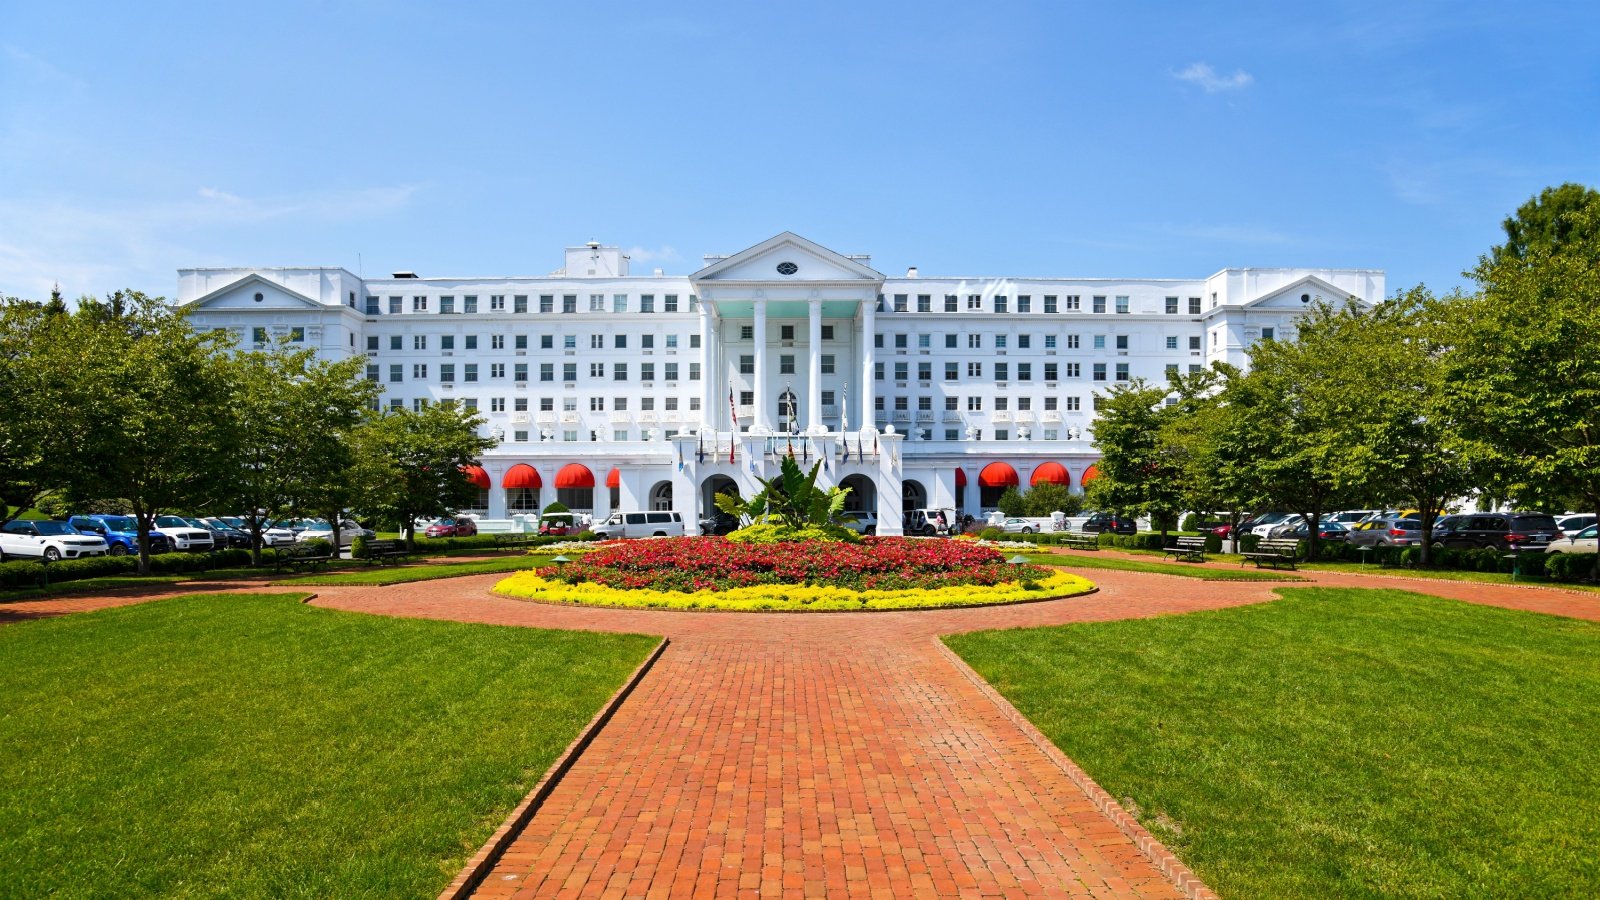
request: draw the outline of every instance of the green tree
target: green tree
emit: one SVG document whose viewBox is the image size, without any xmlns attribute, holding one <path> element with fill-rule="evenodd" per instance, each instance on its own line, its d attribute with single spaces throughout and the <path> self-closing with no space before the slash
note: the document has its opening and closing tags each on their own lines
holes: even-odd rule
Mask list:
<svg viewBox="0 0 1600 900">
<path fill-rule="evenodd" d="M 337 361 L 319 360 L 315 351 L 282 345 L 270 350 L 238 353 L 226 361 L 238 398 L 233 408 L 236 430 L 229 506 L 243 509 L 252 538 L 252 557 L 258 565 L 263 531 L 273 520 L 304 513 L 327 516 L 337 535 L 339 513 L 354 502 L 358 491 L 352 433 L 361 423 L 369 401 L 377 396 L 379 386 L 362 378 L 363 357 Z"/>
<path fill-rule="evenodd" d="M 1024 508 L 1023 514 L 1032 517 L 1047 517 L 1058 511 L 1068 516 L 1076 515 L 1082 509 L 1082 500 L 1064 485 L 1051 482 L 1042 482 L 1032 486 L 1023 494 Z"/>
<path fill-rule="evenodd" d="M 1572 201 L 1534 203 L 1541 217 L 1554 219 L 1553 225 L 1536 218 L 1517 229 L 1554 237 L 1529 242 L 1519 256 L 1504 252 L 1487 254 L 1472 273 L 1482 287 L 1482 300 L 1459 304 L 1459 331 L 1445 359 L 1447 385 L 1459 408 L 1480 411 L 1471 421 L 1471 430 L 1484 447 L 1494 493 L 1525 503 L 1573 505 L 1600 513 L 1600 355 L 1595 352 L 1600 329 L 1600 197 L 1590 190 L 1582 206 L 1546 216 L 1556 205 L 1571 207 Z M 1574 193 L 1564 185 L 1560 197 Z"/>
<path fill-rule="evenodd" d="M 161 300 L 130 291 L 114 294 L 103 303 L 86 297 L 63 323 L 56 351 L 71 379 L 74 401 L 57 413 L 78 438 L 69 458 L 76 469 L 64 490 L 77 506 L 112 499 L 126 500 L 137 523 L 140 573 L 149 572 L 149 534 L 156 516 L 172 511 L 202 508 L 226 496 L 234 437 L 234 390 L 223 360 L 230 341 L 223 332 L 194 333 L 184 317 Z"/>
<path fill-rule="evenodd" d="M 1019 517 L 1026 514 L 1026 504 L 1021 491 L 1015 486 L 1005 488 L 997 499 L 996 505 L 1000 512 L 1008 517 Z"/>
<path fill-rule="evenodd" d="M 79 399 L 73 392 L 74 373 L 65 367 L 62 315 L 51 306 L 8 297 L 0 300 L 0 510 L 0 527 L 41 500 L 48 492 L 65 484 L 72 473 L 71 452 L 77 442 L 62 412 Z"/>
<path fill-rule="evenodd" d="M 476 462 L 484 451 L 494 446 L 494 441 L 480 435 L 482 417 L 450 404 L 431 404 L 416 412 L 397 408 L 373 415 L 351 436 L 359 469 L 355 475 L 358 501 L 355 505 L 376 518 L 398 521 L 409 547 L 415 548 L 415 521 L 418 517 L 453 515 L 473 502 L 477 490 L 461 469 Z"/>
<path fill-rule="evenodd" d="M 1183 464 L 1176 448 L 1164 439 L 1164 430 L 1173 413 L 1165 404 L 1166 391 L 1140 378 L 1126 384 L 1118 384 L 1102 396 L 1101 411 L 1093 427 L 1095 444 L 1103 458 L 1097 463 L 1100 475 L 1088 487 L 1089 502 L 1096 507 L 1124 513 L 1149 515 L 1161 534 L 1163 544 L 1183 505 Z"/>
<path fill-rule="evenodd" d="M 1536 249 L 1552 250 L 1573 243 L 1575 238 L 1581 241 L 1581 235 L 1574 235 L 1574 230 L 1583 228 L 1576 215 L 1600 200 L 1600 193 L 1589 187 L 1573 183 L 1547 188 L 1518 208 L 1513 215 L 1504 220 L 1502 226 L 1507 238 L 1506 243 L 1492 247 L 1487 261 L 1492 265 L 1509 264 L 1528 259 Z M 1478 272 L 1480 282 L 1487 273 L 1481 267 Z"/>
</svg>

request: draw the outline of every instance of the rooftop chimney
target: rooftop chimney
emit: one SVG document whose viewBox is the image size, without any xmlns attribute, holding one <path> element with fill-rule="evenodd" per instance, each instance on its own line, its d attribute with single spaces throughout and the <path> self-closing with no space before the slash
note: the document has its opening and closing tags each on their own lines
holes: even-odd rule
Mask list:
<svg viewBox="0 0 1600 900">
<path fill-rule="evenodd" d="M 419 277 L 414 271 L 397 271 L 393 273 L 392 277 L 396 279 L 415 279 Z"/>
<path fill-rule="evenodd" d="M 919 277 L 918 267 L 914 266 L 910 266 L 907 270 L 905 278 L 915 278 Z"/>
</svg>

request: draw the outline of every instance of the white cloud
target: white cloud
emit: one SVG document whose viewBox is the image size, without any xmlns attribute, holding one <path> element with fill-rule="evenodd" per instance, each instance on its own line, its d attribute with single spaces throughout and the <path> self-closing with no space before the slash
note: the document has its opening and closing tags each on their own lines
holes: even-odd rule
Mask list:
<svg viewBox="0 0 1600 900">
<path fill-rule="evenodd" d="M 1208 93 L 1213 93 L 1241 89 L 1253 83 L 1253 76 L 1242 70 L 1237 70 L 1230 76 L 1219 75 L 1208 63 L 1197 62 L 1180 71 L 1173 73 L 1173 77 L 1199 86 Z"/>
</svg>

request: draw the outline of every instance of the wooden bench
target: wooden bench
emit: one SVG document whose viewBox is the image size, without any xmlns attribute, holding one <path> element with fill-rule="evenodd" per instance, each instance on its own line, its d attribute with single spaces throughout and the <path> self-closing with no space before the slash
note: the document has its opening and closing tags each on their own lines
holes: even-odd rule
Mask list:
<svg viewBox="0 0 1600 900">
<path fill-rule="evenodd" d="M 1254 551 L 1242 553 L 1241 567 L 1246 560 L 1255 562 L 1258 568 L 1269 566 L 1276 568 L 1285 567 L 1295 569 L 1299 540 L 1261 540 Z"/>
<path fill-rule="evenodd" d="M 366 554 L 369 565 L 398 563 L 400 559 L 411 554 L 403 540 L 371 540 L 366 543 Z"/>
<path fill-rule="evenodd" d="M 1056 540 L 1057 544 L 1078 550 L 1095 551 L 1099 550 L 1099 535 L 1092 533 L 1066 533 L 1059 536 Z"/>
<path fill-rule="evenodd" d="M 1180 536 L 1175 539 L 1174 545 L 1165 548 L 1165 555 L 1173 557 L 1177 561 L 1205 562 L 1204 556 L 1206 539 L 1200 536 Z"/>
<path fill-rule="evenodd" d="M 321 568 L 333 558 L 332 552 L 307 544 L 294 544 L 284 549 L 275 551 L 274 572 L 281 572 L 285 567 L 297 570 Z"/>
</svg>

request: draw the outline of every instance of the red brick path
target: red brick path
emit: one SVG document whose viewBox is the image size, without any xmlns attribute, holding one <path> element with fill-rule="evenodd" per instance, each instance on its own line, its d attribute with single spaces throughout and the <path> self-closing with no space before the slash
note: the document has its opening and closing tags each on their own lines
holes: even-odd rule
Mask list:
<svg viewBox="0 0 1600 900">
<path fill-rule="evenodd" d="M 501 574 L 378 588 L 318 587 L 317 605 L 372 613 L 546 627 L 666 634 L 672 645 L 574 766 L 478 890 L 481 896 L 879 896 L 980 895 L 1175 896 L 1176 890 L 1047 755 L 936 648 L 937 635 L 962 631 L 1148 616 L 1262 602 L 1283 585 L 1199 580 L 1093 569 L 1100 593 L 1077 599 L 997 608 L 897 613 L 772 615 L 577 609 L 494 598 L 487 593 Z M 1600 620 L 1600 595 L 1433 580 L 1304 572 L 1307 585 L 1393 587 L 1494 605 Z M 82 598 L 5 605 L 45 614 L 149 598 Z"/>
</svg>

